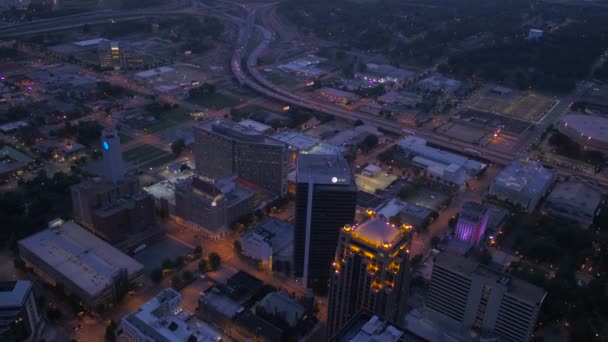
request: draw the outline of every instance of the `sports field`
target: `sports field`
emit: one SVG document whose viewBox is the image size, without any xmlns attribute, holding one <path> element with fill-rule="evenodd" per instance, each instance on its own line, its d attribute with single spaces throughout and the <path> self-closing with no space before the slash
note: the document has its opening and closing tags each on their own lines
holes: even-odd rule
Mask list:
<svg viewBox="0 0 608 342">
<path fill-rule="evenodd" d="M 146 168 L 149 167 L 156 167 L 164 164 L 169 162 L 174 159 L 174 156 L 170 153 L 162 150 L 154 146 L 150 145 L 140 145 L 124 152 L 123 153 L 123 158 L 125 162 L 129 163 L 134 166 L 138 166 Z"/>
<path fill-rule="evenodd" d="M 505 95 L 491 94 L 488 93 L 471 98 L 470 107 L 475 110 L 497 114 L 529 122 L 536 122 L 542 118 L 546 113 L 555 103 L 554 99 L 546 96 L 535 94 L 527 94 Z"/>
</svg>

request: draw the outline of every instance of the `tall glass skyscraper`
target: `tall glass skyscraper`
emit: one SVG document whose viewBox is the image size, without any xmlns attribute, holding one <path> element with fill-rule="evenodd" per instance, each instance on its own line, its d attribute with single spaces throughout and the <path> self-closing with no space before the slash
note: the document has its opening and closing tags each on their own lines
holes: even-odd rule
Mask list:
<svg viewBox="0 0 608 342">
<path fill-rule="evenodd" d="M 306 287 L 325 287 L 329 278 L 331 266 L 337 246 L 340 229 L 345 225 L 353 222 L 355 216 L 357 187 L 346 160 L 340 155 L 322 155 L 300 154 L 297 160 L 296 210 L 295 215 L 294 248 L 294 268 L 296 277 L 302 278 Z"/>
</svg>

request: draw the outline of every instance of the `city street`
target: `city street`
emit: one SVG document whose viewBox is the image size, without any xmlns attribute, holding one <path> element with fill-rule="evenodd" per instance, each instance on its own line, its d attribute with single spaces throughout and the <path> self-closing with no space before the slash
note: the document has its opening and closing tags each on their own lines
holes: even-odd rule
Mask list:
<svg viewBox="0 0 608 342">
<path fill-rule="evenodd" d="M 481 202 L 488 190 L 491 182 L 500 171 L 499 167 L 494 165 L 489 167 L 483 176 L 478 179 L 473 179 L 469 182 L 470 186 L 468 190 L 459 191 L 452 199 L 447 207 L 439 213 L 439 217 L 428 226 L 426 232 L 419 234 L 415 234 L 410 251 L 411 256 L 418 254 L 425 255 L 432 249 L 430 244 L 432 237 L 436 236 L 441 238 L 448 233 L 448 221 L 458 213 L 464 203 L 468 201 Z"/>
</svg>

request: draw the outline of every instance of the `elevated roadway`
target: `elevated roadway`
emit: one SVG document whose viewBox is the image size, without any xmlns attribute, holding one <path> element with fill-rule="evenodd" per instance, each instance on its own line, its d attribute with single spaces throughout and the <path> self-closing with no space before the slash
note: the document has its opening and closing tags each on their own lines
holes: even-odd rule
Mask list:
<svg viewBox="0 0 608 342">
<path fill-rule="evenodd" d="M 250 10 L 244 23 L 241 27 L 238 43 L 232 58 L 231 69 L 240 84 L 245 85 L 257 92 L 266 96 L 285 103 L 298 106 L 350 120 L 355 120 L 359 119 L 367 123 L 372 124 L 386 131 L 396 134 L 416 135 L 425 139 L 430 143 L 492 162 L 503 165 L 509 163 L 513 158 L 512 154 L 492 150 L 477 146 L 411 127 L 407 127 L 399 123 L 364 113 L 349 110 L 336 106 L 324 103 L 308 97 L 292 93 L 288 90 L 275 85 L 262 75 L 257 67 L 259 57 L 272 41 L 274 37 L 273 32 L 260 25 L 254 25 L 256 10 Z M 260 42 L 247 56 L 247 48 L 250 37 L 254 31 L 258 31 L 262 37 Z"/>
</svg>

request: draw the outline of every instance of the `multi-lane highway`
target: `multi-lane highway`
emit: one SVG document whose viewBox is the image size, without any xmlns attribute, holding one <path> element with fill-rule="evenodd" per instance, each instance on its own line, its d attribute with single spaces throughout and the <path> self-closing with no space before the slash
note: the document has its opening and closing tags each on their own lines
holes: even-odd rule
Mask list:
<svg viewBox="0 0 608 342">
<path fill-rule="evenodd" d="M 231 68 L 239 83 L 247 86 L 259 93 L 291 105 L 294 105 L 339 117 L 351 120 L 359 119 L 392 133 L 415 135 L 424 138 L 429 142 L 446 148 L 479 157 L 498 164 L 506 164 L 512 160 L 512 154 L 492 150 L 477 146 L 411 127 L 406 127 L 399 123 L 363 113 L 349 110 L 329 104 L 323 103 L 305 96 L 292 93 L 288 90 L 278 86 L 267 80 L 261 73 L 257 67 L 259 57 L 269 45 L 274 38 L 274 33 L 265 27 L 255 24 L 256 9 L 249 9 L 247 17 L 241 28 L 237 45 L 235 49 L 231 64 Z M 249 54 L 247 49 L 251 35 L 256 31 L 261 35 L 261 41 Z M 260 8 L 261 12 L 267 8 Z"/>
<path fill-rule="evenodd" d="M 329 104 L 323 103 L 311 98 L 293 93 L 268 81 L 261 73 L 258 67 L 258 59 L 274 38 L 274 33 L 262 25 L 255 25 L 256 12 L 268 10 L 268 6 L 252 9 L 242 6 L 247 12 L 246 20 L 240 21 L 241 25 L 238 42 L 231 61 L 231 69 L 240 84 L 247 86 L 258 93 L 290 105 L 294 105 L 339 117 L 351 120 L 359 119 L 392 133 L 418 136 L 425 139 L 429 142 L 440 147 L 494 163 L 502 165 L 508 164 L 517 156 L 517 152 L 525 152 L 525 149 L 517 150 L 513 153 L 502 152 L 470 144 L 429 131 L 403 125 L 399 123 L 381 118 L 376 116 L 349 110 Z M 564 168 L 557 165 L 552 166 L 563 176 L 572 175 L 579 178 L 599 185 L 608 189 L 608 182 L 603 181 L 584 173 Z M 248 54 L 248 46 L 251 35 L 256 31 L 261 35 L 261 42 Z M 559 110 L 553 110 L 550 119 L 554 120 L 568 108 L 566 103 L 558 104 Z M 546 125 L 550 118 L 543 118 L 542 123 Z M 541 134 L 542 130 L 533 133 L 534 137 Z M 531 141 L 523 145 L 527 147 Z"/>
</svg>

